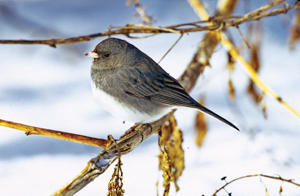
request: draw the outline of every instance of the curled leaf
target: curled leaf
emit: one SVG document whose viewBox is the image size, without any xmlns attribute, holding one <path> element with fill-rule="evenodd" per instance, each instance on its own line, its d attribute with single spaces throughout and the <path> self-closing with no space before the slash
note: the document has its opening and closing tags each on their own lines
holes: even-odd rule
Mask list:
<svg viewBox="0 0 300 196">
<path fill-rule="evenodd" d="M 197 112 L 197 113 L 195 121 L 196 135 L 196 145 L 199 147 L 201 147 L 205 138 L 207 134 L 207 126 L 204 113 L 200 112 Z M 204 99 L 203 96 L 200 100 L 200 104 L 204 105 Z"/>
<path fill-rule="evenodd" d="M 184 169 L 184 151 L 182 147 L 182 143 L 183 141 L 182 136 L 182 132 L 177 126 L 176 121 L 174 115 L 169 120 L 168 125 L 164 125 L 161 130 L 161 135 L 159 139 L 160 152 L 159 159 L 159 169 L 163 171 L 162 177 L 163 175 L 164 196 L 169 195 L 169 191 L 171 182 L 175 185 L 176 191 L 179 191 L 179 187 L 177 183 L 178 178 L 181 176 Z"/>
<path fill-rule="evenodd" d="M 108 185 L 108 192 L 107 196 L 123 196 L 125 192 L 125 190 L 123 188 L 123 174 L 122 167 L 121 169 L 122 163 L 120 159 L 119 160 L 114 169 L 114 171 Z"/>
<path fill-rule="evenodd" d="M 125 191 L 123 188 L 123 172 L 121 167 L 123 164 L 121 161 L 121 154 L 117 144 L 118 156 L 118 161 L 114 169 L 114 171 L 110 180 L 108 184 L 108 192 L 107 196 L 123 196 L 125 192 Z M 108 136 L 108 140 L 109 140 L 116 145 L 116 142 L 114 138 L 110 135 Z"/>
<path fill-rule="evenodd" d="M 283 188 L 281 184 L 279 190 L 279 195 L 281 196 L 283 191 Z"/>
<path fill-rule="evenodd" d="M 259 54 L 260 52 L 261 37 L 261 33 L 258 26 L 256 29 L 258 31 L 254 31 L 253 28 L 251 28 L 250 33 L 255 39 L 253 45 L 253 47 L 251 47 L 250 54 L 250 63 L 253 68 L 258 73 L 261 67 Z M 264 94 L 264 93 L 259 91 L 255 86 L 254 82 L 251 79 L 250 81 L 247 90 L 248 93 L 252 98 L 257 105 L 263 100 Z M 265 119 L 266 117 L 266 115 L 264 105 L 262 109 Z M 254 37 L 258 34 L 258 38 Z"/>
<path fill-rule="evenodd" d="M 227 54 L 227 59 L 228 63 L 227 64 L 227 68 L 230 74 L 234 69 L 235 67 L 235 62 L 233 57 L 232 56 L 228 51 Z"/>
<path fill-rule="evenodd" d="M 300 10 L 296 11 L 293 19 L 293 24 L 291 28 L 291 30 L 289 42 L 291 49 L 294 49 L 295 47 L 296 42 L 299 40 L 300 36 L 300 11 L 298 11 Z"/>
<path fill-rule="evenodd" d="M 229 75 L 228 86 L 229 96 L 231 100 L 234 100 L 235 96 L 235 90 L 231 77 L 233 71 L 235 67 L 235 63 L 234 59 L 230 53 L 228 51 L 227 53 L 228 61 L 227 66 L 228 72 L 229 70 Z"/>
<path fill-rule="evenodd" d="M 228 81 L 228 86 L 229 96 L 231 100 L 234 100 L 235 98 L 235 89 L 232 81 L 230 77 Z"/>
</svg>

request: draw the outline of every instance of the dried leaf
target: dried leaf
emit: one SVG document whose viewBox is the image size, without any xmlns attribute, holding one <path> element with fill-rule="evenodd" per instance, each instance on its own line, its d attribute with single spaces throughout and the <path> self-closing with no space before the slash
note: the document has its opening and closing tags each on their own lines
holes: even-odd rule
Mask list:
<svg viewBox="0 0 300 196">
<path fill-rule="evenodd" d="M 298 10 L 295 14 L 293 20 L 293 24 L 291 29 L 290 38 L 289 42 L 291 49 L 294 49 L 295 45 L 297 41 L 298 39 L 299 41 L 300 35 L 300 11 Z"/>
<path fill-rule="evenodd" d="M 279 194 L 281 196 L 282 195 L 283 189 L 282 185 L 280 185 Z"/>
<path fill-rule="evenodd" d="M 123 172 L 121 166 L 122 166 L 120 150 L 119 150 L 118 146 L 117 146 L 118 154 L 118 161 L 114 169 L 114 171 L 110 180 L 108 184 L 108 192 L 107 196 L 123 196 L 125 192 L 125 191 L 123 188 Z M 116 145 L 117 145 L 116 142 L 114 138 L 110 135 L 109 134 L 108 139 L 111 141 Z"/>
<path fill-rule="evenodd" d="M 270 196 L 267 188 L 265 186 L 265 196 Z"/>
<path fill-rule="evenodd" d="M 260 41 L 256 41 L 253 45 L 253 46 L 250 51 L 250 63 L 253 68 L 256 72 L 259 72 L 261 66 L 260 64 L 259 51 L 260 45 Z M 252 80 L 250 80 L 247 90 L 249 95 L 252 97 L 256 104 L 258 104 L 261 102 L 263 95 L 262 97 L 262 92 L 259 92 L 255 86 Z"/>
<path fill-rule="evenodd" d="M 227 66 L 228 72 L 229 70 L 229 75 L 228 86 L 229 96 L 231 100 L 234 100 L 235 96 L 235 90 L 231 77 L 231 75 L 235 67 L 235 63 L 234 59 L 228 51 L 227 53 L 228 61 Z"/>
<path fill-rule="evenodd" d="M 260 43 L 256 43 L 256 45 L 255 43 L 251 49 L 251 52 L 250 63 L 256 72 L 258 72 L 260 68 L 260 62 L 259 53 Z"/>
<path fill-rule="evenodd" d="M 232 81 L 230 77 L 228 81 L 228 86 L 229 96 L 231 100 L 234 100 L 235 98 L 235 89 Z"/>
<path fill-rule="evenodd" d="M 162 127 L 161 135 L 159 139 L 160 152 L 159 159 L 159 169 L 163 171 L 162 177 L 163 175 L 164 196 L 169 195 L 170 183 L 173 182 L 177 192 L 179 189 L 177 182 L 178 178 L 181 176 L 184 169 L 184 151 L 182 147 L 182 142 L 183 142 L 181 130 L 178 128 L 174 116 L 172 116 L 169 121 L 169 124 Z"/>
<path fill-rule="evenodd" d="M 207 134 L 207 126 L 204 113 L 200 112 L 197 112 L 196 118 L 195 121 L 196 135 L 196 139 L 195 141 L 197 146 L 200 147 L 201 147 L 205 138 Z M 203 96 L 200 100 L 200 104 L 204 105 L 204 99 Z"/>
<path fill-rule="evenodd" d="M 114 169 L 114 171 L 108 185 L 108 196 L 123 196 L 125 192 L 125 190 L 123 188 L 123 172 L 121 168 L 122 163 L 119 157 L 119 160 Z"/>
<path fill-rule="evenodd" d="M 167 145 L 167 144 L 170 139 L 172 135 L 172 130 L 170 126 L 171 125 L 163 125 L 161 129 L 160 135 L 159 138 L 159 144 L 160 146 L 164 146 Z"/>
<path fill-rule="evenodd" d="M 258 92 L 257 88 L 255 88 L 255 85 L 251 80 L 250 83 L 249 83 L 247 91 L 249 95 L 251 95 L 252 98 L 256 104 L 258 104 L 262 101 L 263 97 L 263 93 L 262 92 Z"/>
<path fill-rule="evenodd" d="M 262 107 L 262 110 L 264 118 L 267 119 L 268 118 L 267 114 L 267 110 L 266 112 L 267 108 L 266 103 L 264 103 Z"/>
<path fill-rule="evenodd" d="M 232 56 L 228 51 L 227 53 L 227 60 L 228 58 L 227 68 L 230 74 L 234 69 L 235 67 L 235 62 L 233 57 Z"/>
</svg>

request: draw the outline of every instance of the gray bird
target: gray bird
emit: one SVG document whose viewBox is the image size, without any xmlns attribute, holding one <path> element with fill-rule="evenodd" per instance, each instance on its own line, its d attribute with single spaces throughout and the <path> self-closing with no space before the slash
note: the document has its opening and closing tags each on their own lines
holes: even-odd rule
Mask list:
<svg viewBox="0 0 300 196">
<path fill-rule="evenodd" d="M 179 83 L 176 79 L 171 76 L 165 71 L 152 59 L 137 48 L 124 40 L 113 38 L 108 38 L 99 43 L 94 50 L 85 55 L 94 58 L 91 69 L 92 87 L 94 96 L 102 105 L 105 109 L 114 115 L 119 116 L 124 120 L 128 120 L 133 122 L 146 123 L 153 122 L 169 112 L 175 107 L 181 106 L 186 107 L 195 108 L 216 118 L 230 126 L 238 130 L 240 130 L 230 122 L 222 117 L 201 105 L 191 97 Z"/>
</svg>

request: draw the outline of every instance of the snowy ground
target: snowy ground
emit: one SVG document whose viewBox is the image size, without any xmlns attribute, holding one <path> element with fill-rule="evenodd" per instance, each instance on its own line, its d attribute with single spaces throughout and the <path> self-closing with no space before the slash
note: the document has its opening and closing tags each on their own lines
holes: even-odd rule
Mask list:
<svg viewBox="0 0 300 196">
<path fill-rule="evenodd" d="M 183 109 L 176 112 L 179 127 L 184 131 L 184 144 L 186 168 L 179 182 L 180 190 L 176 195 L 209 195 L 225 183 L 219 179 L 226 175 L 228 180 L 247 174 L 261 173 L 295 179 L 300 183 L 300 121 L 270 97 L 266 96 L 268 120 L 264 120 L 261 112 L 245 94 L 246 74 L 238 64 L 233 79 L 237 89 L 237 101 L 231 104 L 227 95 L 227 73 L 225 67 L 226 57 L 220 45 L 211 60 L 212 68 L 208 68 L 200 79 L 191 94 L 196 98 L 201 94 L 206 94 L 206 106 L 229 119 L 241 128 L 240 133 L 209 117 L 209 132 L 201 149 L 195 147 L 193 122 L 195 111 L 188 109 Z M 130 125 L 112 117 L 95 103 L 91 94 L 89 72 L 91 60 L 85 57 L 84 53 L 92 49 L 102 38 L 90 42 L 59 47 L 55 49 L 45 46 L 0 45 L 0 118 L 32 125 L 103 138 L 110 134 L 116 137 L 120 136 Z M 83 169 L 89 159 L 97 155 L 100 150 L 94 147 L 37 136 L 26 137 L 24 133 L 0 126 L 0 183 L 1 195 L 49 195 L 67 183 Z M 122 25 L 139 21 L 133 17 L 134 11 L 133 7 L 126 7 L 123 1 L 116 4 L 93 0 L 82 2 L 76 1 L 68 8 L 69 3 L 57 1 L 0 1 L 0 5 L 4 4 L 16 9 L 20 15 L 43 25 L 49 34 L 43 33 L 43 28 L 38 29 L 25 23 L 15 25 L 4 17 L 0 17 L 0 39 L 25 38 L 48 38 L 77 35 L 103 31 L 111 24 Z M 300 92 L 299 88 L 300 78 L 300 44 L 292 53 L 287 46 L 287 28 L 279 18 L 266 20 L 264 39 L 262 50 L 262 59 L 263 67 L 260 74 L 263 81 L 282 97 L 299 112 L 300 108 Z M 161 181 L 157 158 L 158 152 L 157 137 L 153 136 L 131 153 L 123 157 L 124 185 L 127 195 L 156 195 L 155 184 L 157 180 Z M 157 21 L 157 25 L 194 21 L 199 20 L 185 1 L 175 1 L 169 4 L 163 1 L 144 2 L 149 7 L 149 11 Z M 179 77 L 192 56 L 203 33 L 186 35 L 161 64 L 173 77 Z M 271 195 L 277 195 L 282 182 L 256 178 L 239 181 L 226 189 L 236 195 L 263 195 L 267 186 Z M 128 40 L 157 61 L 178 37 L 174 35 L 160 35 L 156 37 L 139 40 Z M 107 185 L 112 173 L 112 166 L 108 171 L 86 187 L 77 195 L 106 195 Z M 283 195 L 300 195 L 300 188 L 283 182 Z M 218 195 L 228 195 L 223 191 Z M 173 188 L 171 195 L 175 195 Z"/>
</svg>

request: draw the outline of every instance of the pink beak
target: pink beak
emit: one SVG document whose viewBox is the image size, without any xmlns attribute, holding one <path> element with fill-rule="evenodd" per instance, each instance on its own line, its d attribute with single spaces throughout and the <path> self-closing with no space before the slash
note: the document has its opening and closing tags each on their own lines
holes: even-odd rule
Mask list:
<svg viewBox="0 0 300 196">
<path fill-rule="evenodd" d="M 85 55 L 92 58 L 97 59 L 95 58 L 100 58 L 100 56 L 94 51 L 92 51 L 85 54 Z"/>
</svg>

